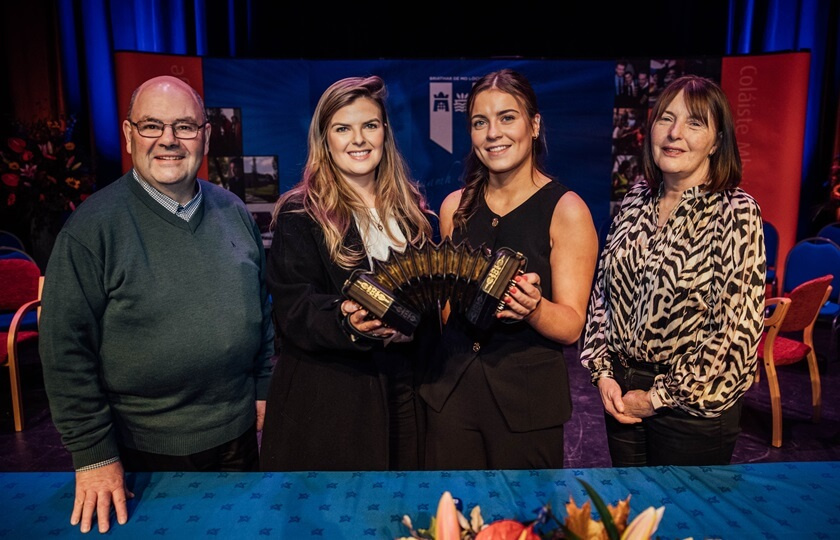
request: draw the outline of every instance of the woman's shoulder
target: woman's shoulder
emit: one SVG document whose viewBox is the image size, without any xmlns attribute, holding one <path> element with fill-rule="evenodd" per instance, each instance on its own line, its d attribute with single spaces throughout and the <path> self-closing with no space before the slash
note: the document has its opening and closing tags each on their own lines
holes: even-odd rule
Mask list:
<svg viewBox="0 0 840 540">
<path fill-rule="evenodd" d="M 304 203 L 304 196 L 302 192 L 293 191 L 285 194 L 277 201 L 276 205 L 278 214 L 294 214 L 305 210 Z"/>
<path fill-rule="evenodd" d="M 439 218 L 451 217 L 459 207 L 464 189 L 459 189 L 448 194 L 443 200 L 441 204 L 440 211 L 438 214 Z"/>
<path fill-rule="evenodd" d="M 758 205 L 758 204 L 754 197 L 742 188 L 738 187 L 729 190 L 725 190 L 725 192 L 731 200 L 735 203 L 747 205 Z"/>
<path fill-rule="evenodd" d="M 450 192 L 443 200 L 441 207 L 441 213 L 447 208 L 452 206 L 456 209 L 459 204 L 463 194 L 463 188 Z"/>
<path fill-rule="evenodd" d="M 741 187 L 730 189 L 722 191 L 730 207 L 736 212 L 745 212 L 760 215 L 760 206 L 754 197 L 743 189 Z"/>
<path fill-rule="evenodd" d="M 291 195 L 280 199 L 275 210 L 276 220 L 278 226 L 301 226 L 305 224 L 309 225 L 315 222 L 306 210 L 303 200 L 303 197 L 298 194 L 291 194 Z"/>
</svg>

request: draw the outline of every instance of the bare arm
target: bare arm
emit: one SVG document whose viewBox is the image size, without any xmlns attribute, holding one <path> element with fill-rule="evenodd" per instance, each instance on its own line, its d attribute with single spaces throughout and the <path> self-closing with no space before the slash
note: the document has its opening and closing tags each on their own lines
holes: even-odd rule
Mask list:
<svg viewBox="0 0 840 540">
<path fill-rule="evenodd" d="M 459 206 L 463 190 L 459 190 L 449 194 L 444 200 L 441 205 L 440 212 L 440 228 L 441 238 L 444 239 L 451 236 L 454 231 L 454 224 L 453 217 Z"/>
<path fill-rule="evenodd" d="M 535 330 L 547 338 L 566 344 L 575 342 L 582 331 L 597 258 L 598 242 L 596 230 L 588 208 L 583 200 L 572 191 L 560 198 L 554 210 L 549 231 L 551 243 L 550 261 L 552 282 L 552 302 L 541 297 L 538 274 L 528 273 L 517 279 L 517 286 L 511 290 L 511 300 L 508 304 L 508 308 L 499 314 L 500 318 L 527 320 Z"/>
</svg>

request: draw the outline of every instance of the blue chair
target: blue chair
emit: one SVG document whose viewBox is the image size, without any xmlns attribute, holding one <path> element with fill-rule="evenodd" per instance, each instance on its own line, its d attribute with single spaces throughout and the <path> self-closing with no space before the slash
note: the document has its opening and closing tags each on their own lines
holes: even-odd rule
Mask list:
<svg viewBox="0 0 840 540">
<path fill-rule="evenodd" d="M 13 259 L 18 259 L 27 260 L 32 262 L 36 262 L 33 257 L 24 251 L 18 248 L 0 246 L 0 260 Z"/>
<path fill-rule="evenodd" d="M 830 273 L 833 277 L 831 284 L 832 292 L 820 311 L 818 320 L 830 321 L 831 327 L 830 346 L 832 359 L 836 354 L 837 349 L 836 342 L 837 333 L 840 326 L 840 245 L 829 239 L 820 237 L 810 237 L 797 242 L 788 253 L 785 261 L 783 285 L 782 291 L 786 295 L 800 284 Z"/>
<path fill-rule="evenodd" d="M 825 227 L 821 228 L 817 234 L 817 237 L 826 238 L 840 245 L 840 222 L 836 222 L 823 226 Z"/>
<path fill-rule="evenodd" d="M 4 230 L 0 230 L 0 247 L 9 247 L 17 249 L 22 251 L 26 251 L 23 244 L 19 237 L 12 233 Z"/>
<path fill-rule="evenodd" d="M 764 221 L 763 226 L 765 247 L 766 263 L 766 284 L 770 286 L 772 291 L 771 296 L 775 296 L 778 294 L 777 271 L 776 273 L 777 266 L 779 237 L 778 232 L 774 225 L 768 221 Z"/>
</svg>

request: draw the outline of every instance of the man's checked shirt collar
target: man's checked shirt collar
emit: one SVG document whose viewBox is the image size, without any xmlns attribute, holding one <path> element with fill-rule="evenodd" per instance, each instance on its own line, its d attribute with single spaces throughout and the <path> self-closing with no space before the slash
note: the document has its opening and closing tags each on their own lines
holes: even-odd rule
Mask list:
<svg viewBox="0 0 840 540">
<path fill-rule="evenodd" d="M 169 211 L 178 217 L 188 222 L 199 207 L 202 200 L 203 196 L 199 182 L 196 182 L 197 192 L 193 198 L 184 205 L 182 205 L 170 197 L 160 192 L 140 176 L 136 169 L 131 169 L 135 179 L 149 195 Z"/>
</svg>

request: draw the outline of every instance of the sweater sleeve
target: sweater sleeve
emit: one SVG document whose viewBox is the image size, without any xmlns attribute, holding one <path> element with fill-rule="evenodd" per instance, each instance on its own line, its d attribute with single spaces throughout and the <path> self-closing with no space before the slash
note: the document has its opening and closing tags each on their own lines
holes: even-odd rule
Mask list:
<svg viewBox="0 0 840 540">
<path fill-rule="evenodd" d="M 100 259 L 65 229 L 57 237 L 46 272 L 42 300 L 42 313 L 40 321 L 39 346 L 45 385 L 50 405 L 52 419 L 73 459 L 74 467 L 79 468 L 118 456 L 116 436 L 106 392 L 101 383 L 98 347 L 102 334 L 100 323 L 107 300 L 103 285 L 103 265 Z"/>
<path fill-rule="evenodd" d="M 273 300 L 276 323 L 282 340 L 291 341 L 295 347 L 312 352 L 333 351 L 337 350 L 356 351 L 370 350 L 373 345 L 369 340 L 352 341 L 341 327 L 341 317 L 340 304 L 344 298 L 330 274 L 330 270 L 321 255 L 323 239 L 317 236 L 318 226 L 303 212 L 281 212 L 278 217 L 268 264 L 268 286 Z"/>
</svg>

